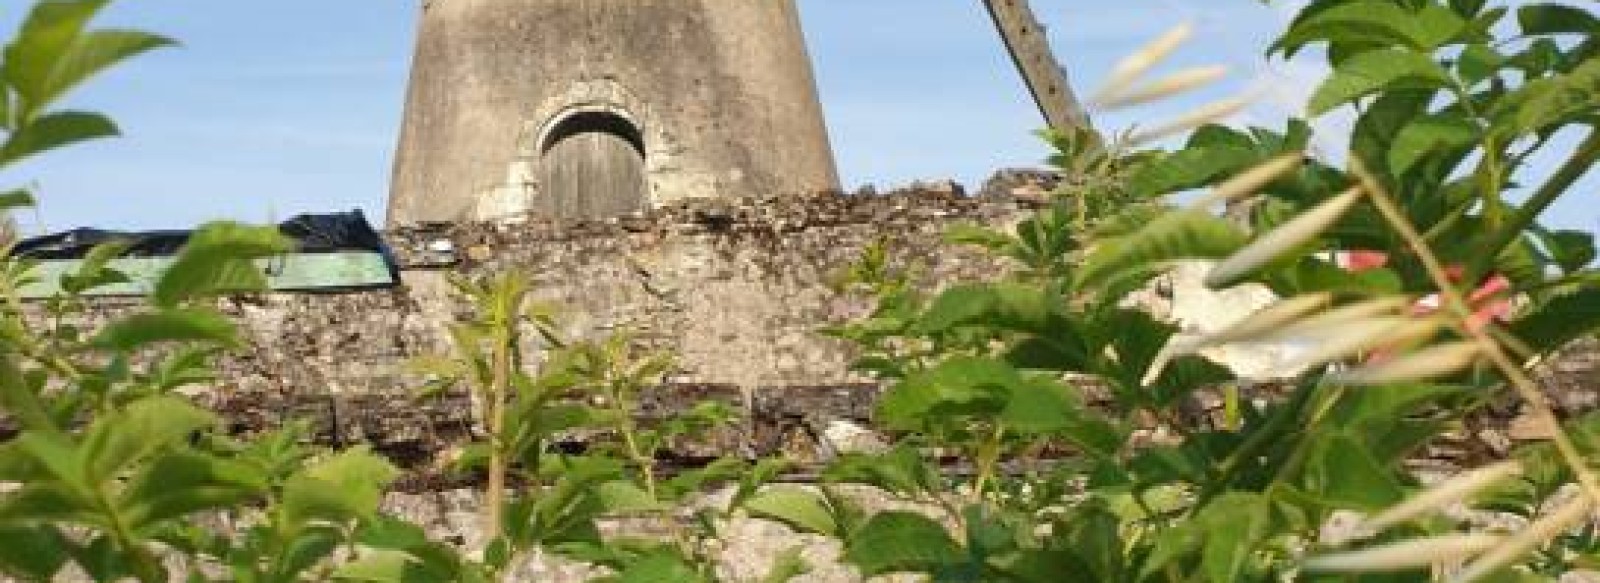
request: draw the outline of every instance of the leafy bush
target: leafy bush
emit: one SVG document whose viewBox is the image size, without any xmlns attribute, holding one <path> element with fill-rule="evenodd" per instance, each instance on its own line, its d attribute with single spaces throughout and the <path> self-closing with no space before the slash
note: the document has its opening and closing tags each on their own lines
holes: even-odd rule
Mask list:
<svg viewBox="0 0 1600 583">
<path fill-rule="evenodd" d="M 1088 185 L 1008 232 L 962 227 L 952 237 L 1018 260 L 1012 276 L 926 294 L 883 261 L 856 269 L 852 280 L 878 299 L 873 315 L 831 331 L 862 347 L 859 368 L 891 383 L 876 420 L 901 438 L 892 453 L 844 459 L 827 474 L 832 483 L 873 485 L 928 510 L 868 513 L 831 494 L 776 490 L 752 504 L 770 517 L 844 539 L 848 559 L 868 574 L 912 571 L 943 581 L 1057 581 L 1064 572 L 1099 581 L 1422 581 L 1449 571 L 1459 580 L 1520 580 L 1589 563 L 1592 534 L 1572 534 L 1600 499 L 1585 453 L 1593 449 L 1591 422 L 1582 418 L 1506 463 L 1425 490 L 1403 462 L 1509 390 L 1548 428 L 1560 424 L 1527 372 L 1533 364 L 1600 325 L 1591 235 L 1542 227 L 1536 221 L 1594 161 L 1596 18 L 1585 8 L 1550 3 L 1501 8 L 1482 1 L 1312 1 L 1271 49 L 1277 55 L 1319 50 L 1334 68 L 1306 111 L 1313 118 L 1344 108 L 1358 116 L 1344 168 L 1310 154 L 1311 124 L 1293 119 L 1284 131 L 1204 125 L 1173 153 L 1127 149 L 1180 127 L 1226 115 L 1243 102 L 1224 100 L 1172 125 L 1106 142 L 1083 136 L 1053 136 L 1061 164 Z M 1176 260 L 1219 259 L 1206 282 L 1215 287 L 1262 283 L 1285 299 L 1226 331 L 1201 339 L 1179 339 L 1174 327 L 1129 306 L 1131 297 Z M 1283 398 L 1242 398 L 1234 375 L 1196 354 L 1208 346 L 1306 344 Z M 1100 96 L 1103 103 L 1135 103 L 1215 77 L 1205 71 L 1186 71 L 1139 86 L 1141 78 L 1187 34 L 1182 28 L 1126 61 Z M 1473 499 L 1533 523 L 1521 533 L 1480 533 L 1437 513 L 1443 506 Z M 1588 132 L 1585 140 L 1549 177 L 1533 177 L 1527 160 L 1565 130 Z M 942 472 L 931 452 L 955 452 L 973 468 L 969 479 Z M 1195 394 L 1210 391 L 1226 404 L 1221 415 L 1192 416 Z M 1325 529 L 1343 511 L 1367 515 L 1354 534 Z M 1159 204 L 1169 193 L 1210 188 L 1212 193 L 1187 206 Z M 1055 464 L 1002 465 L 1065 449 L 1073 454 Z M 1248 228 L 1214 215 L 1211 205 L 1229 201 Z M 1076 200 L 1094 196 L 1118 197 L 1109 208 Z M 1537 179 L 1525 200 L 1514 185 Z M 1556 495 L 1574 481 L 1582 495 Z M 1104 407 L 1085 402 L 1103 393 Z"/>
<path fill-rule="evenodd" d="M 567 340 L 524 276 L 512 273 L 455 282 L 472 313 L 452 327 L 453 355 L 416 362 L 432 393 L 468 386 L 477 402 L 479 442 L 464 446 L 459 465 L 486 475 L 484 548 L 463 552 L 379 508 L 397 468 L 368 450 L 319 451 L 298 424 L 247 440 L 231 437 L 176 389 L 212 381 L 211 357 L 238 345 L 237 327 L 211 306 L 215 296 L 263 289 L 255 261 L 287 250 L 276 230 L 222 222 L 200 228 L 143 304 L 111 322 L 80 330 L 87 291 L 126 280 L 110 265 L 126 248 L 115 242 L 94 250 L 51 301 L 25 306 L 15 293 L 32 278 L 29 262 L 4 253 L 0 273 L 0 406 L 21 432 L 0 447 L 0 571 L 25 580 L 50 580 L 70 571 L 97 581 L 476 581 L 507 580 L 524 557 L 548 553 L 607 568 L 606 581 L 717 581 L 713 545 L 727 519 L 742 511 L 843 541 L 844 559 L 868 575 L 911 571 L 942 581 L 1306 581 L 1535 580 L 1594 563 L 1600 542 L 1588 520 L 1600 498 L 1589 460 L 1600 444 L 1597 418 L 1558 420 L 1527 372 L 1545 356 L 1600 327 L 1592 236 L 1540 227 L 1538 219 L 1596 160 L 1596 18 L 1585 8 L 1555 3 L 1496 7 L 1482 0 L 1317 0 L 1304 9 L 1272 53 L 1320 52 L 1334 66 L 1307 115 L 1348 108 L 1358 116 L 1347 160 L 1307 155 L 1311 124 L 1294 119 L 1283 131 L 1201 124 L 1240 108 L 1240 99 L 1208 106 L 1177 122 L 1109 139 L 1087 132 L 1048 135 L 1076 182 L 1055 204 L 1009 230 L 957 228 L 949 238 L 1016 260 L 1014 274 L 929 293 L 877 248 L 845 280 L 877 300 L 871 316 L 828 331 L 860 347 L 858 367 L 888 384 L 875 421 L 897 439 L 885 453 L 843 455 L 813 488 L 769 485 L 784 463 L 727 459 L 675 476 L 656 467 L 664 446 L 730 422 L 731 412 L 713 403 L 657 424 L 636 419 L 640 400 L 673 366 L 670 356 L 638 352 L 626 335 L 586 342 Z M 87 28 L 106 0 L 40 0 L 0 62 L 0 168 L 49 149 L 116 134 L 104 115 L 51 109 L 58 99 L 98 71 L 172 41 L 145 33 Z M 1182 259 L 1216 259 L 1211 285 L 1265 284 L 1284 299 L 1226 331 L 1196 340 L 1131 305 L 1133 295 Z M 1553 435 L 1509 459 L 1425 488 L 1404 463 L 1492 402 L 1516 397 Z M 1208 347 L 1279 342 L 1309 344 L 1278 394 L 1247 395 L 1242 379 L 1199 355 Z M 1182 40 L 1181 28 L 1120 66 L 1100 97 L 1105 105 L 1141 103 L 1216 78 L 1213 70 L 1188 71 L 1144 84 L 1145 74 Z M 1551 176 L 1537 177 L 1527 161 L 1566 130 L 1588 133 Z M 1457 504 L 1514 515 L 1530 524 L 1518 533 L 1487 531 L 1440 509 Z M 551 441 L 574 429 L 598 435 L 583 455 L 552 452 Z M 603 536 L 602 521 L 660 526 L 663 537 Z M 766 581 L 785 581 L 807 570 L 796 551 L 779 557 Z M 852 495 L 863 484 L 906 503 L 871 511 Z M 1172 152 L 1140 148 L 1157 137 L 1192 129 L 1184 146 Z M 696 504 L 696 495 L 724 483 L 735 492 L 727 505 Z M 1211 194 L 1180 207 L 1168 195 L 1199 188 Z M 1195 411 L 1200 394 L 1221 400 L 1223 411 Z M 7 209 L 32 201 L 20 190 L 0 198 Z M 1211 207 L 1227 201 L 1242 222 L 1219 217 Z M 1331 528 L 1352 511 L 1361 517 L 1353 528 Z"/>
</svg>

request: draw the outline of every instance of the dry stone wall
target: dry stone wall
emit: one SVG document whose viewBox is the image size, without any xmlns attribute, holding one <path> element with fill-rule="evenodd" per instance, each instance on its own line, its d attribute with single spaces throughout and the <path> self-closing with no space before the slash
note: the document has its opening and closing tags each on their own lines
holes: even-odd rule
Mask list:
<svg viewBox="0 0 1600 583">
<path fill-rule="evenodd" d="M 999 258 L 942 243 L 942 232 L 957 223 L 1011 224 L 1038 204 L 1038 177 L 1003 175 L 973 198 L 951 183 L 926 183 L 885 195 L 832 195 L 786 199 L 699 200 L 605 221 L 560 223 L 531 218 L 517 222 L 424 224 L 387 233 L 402 270 L 401 285 L 388 289 L 326 293 L 269 294 L 224 300 L 224 309 L 242 320 L 248 347 L 223 359 L 220 380 L 203 393 L 243 431 L 301 418 L 317 420 L 322 438 L 333 446 L 368 442 L 411 467 L 423 466 L 470 431 L 470 403 L 462 396 L 416 404 L 410 397 L 422 381 L 404 370 L 411 357 L 449 352 L 446 327 L 463 307 L 450 291 L 449 277 L 519 270 L 531 275 L 542 298 L 563 307 L 567 335 L 593 337 L 629 330 L 642 345 L 678 354 L 680 367 L 642 415 L 666 415 L 686 403 L 714 397 L 744 410 L 747 425 L 702 449 L 817 460 L 828 457 L 828 433 L 852 434 L 840 421 L 864 422 L 879 387 L 849 371 L 851 348 L 818 332 L 822 327 L 857 317 L 870 308 L 862 298 L 836 292 L 833 282 L 872 245 L 884 243 L 898 266 L 912 269 L 927 288 L 990 278 L 1010 267 Z M 1206 332 L 1205 319 L 1245 313 L 1271 298 L 1259 290 L 1243 298 L 1203 291 L 1187 266 L 1141 300 L 1191 332 Z M 1589 410 L 1595 405 L 1592 385 L 1600 351 L 1589 342 L 1547 367 L 1546 382 L 1566 412 Z M 130 299 L 102 299 L 97 318 L 135 304 Z M 1251 354 L 1244 364 L 1270 365 L 1271 358 Z"/>
<path fill-rule="evenodd" d="M 368 442 L 408 467 L 423 468 L 470 432 L 471 405 L 462 395 L 419 404 L 410 397 L 423 380 L 406 372 L 404 363 L 413 357 L 450 351 L 446 327 L 465 307 L 451 292 L 449 277 L 517 270 L 530 274 L 541 298 L 562 307 L 562 321 L 571 337 L 595 337 L 628 330 L 641 345 L 678 354 L 680 366 L 642 415 L 663 415 L 704 397 L 723 400 L 746 412 L 747 425 L 700 448 L 708 453 L 782 454 L 805 461 L 826 457 L 822 436 L 837 420 L 864 421 L 878 387 L 847 370 L 853 357 L 847 345 L 818 333 L 821 328 L 866 313 L 865 299 L 835 292 L 836 276 L 876 243 L 886 244 L 896 265 L 912 267 L 927 287 L 988 278 L 1009 267 L 998 259 L 942 243 L 942 233 L 955 222 L 1007 223 L 1024 214 L 1034 203 L 1002 197 L 969 197 L 951 184 L 931 184 L 881 196 L 831 195 L 788 200 L 696 201 L 606 221 L 562 224 L 541 220 L 421 225 L 387 233 L 401 268 L 401 284 L 395 288 L 327 293 L 277 293 L 224 299 L 222 309 L 241 320 L 247 347 L 222 359 L 220 380 L 198 392 L 242 431 L 275 426 L 289 419 L 314 419 L 321 439 L 334 446 Z M 97 303 L 96 319 L 136 306 L 135 300 L 108 298 Z M 424 477 L 410 489 L 432 488 L 434 478 Z"/>
<path fill-rule="evenodd" d="M 948 190 L 927 190 L 891 196 L 863 198 L 840 196 L 770 201 L 702 201 L 608 221 L 568 224 L 538 221 L 458 224 L 414 227 L 388 234 L 402 268 L 402 285 L 394 289 L 332 294 L 282 294 L 234 301 L 234 308 L 248 323 L 253 348 L 231 365 L 241 374 L 234 382 L 285 391 L 322 391 L 340 394 L 392 393 L 407 387 L 395 364 L 407 356 L 445 350 L 444 326 L 460 307 L 451 296 L 447 277 L 517 270 L 532 275 L 539 296 L 561 307 L 568 334 L 582 338 L 629 330 L 642 343 L 681 355 L 678 383 L 731 384 L 746 388 L 794 385 L 823 385 L 861 381 L 846 371 L 850 356 L 845 346 L 816 333 L 822 327 L 859 315 L 867 305 L 832 290 L 831 281 L 873 244 L 885 241 L 900 264 L 916 266 L 929 286 L 992 276 L 1006 266 L 975 252 L 941 245 L 941 233 L 959 221 L 1004 222 L 1021 213 L 1020 203 L 968 198 Z"/>
<path fill-rule="evenodd" d="M 849 347 L 816 333 L 821 328 L 865 313 L 865 302 L 833 291 L 834 277 L 875 243 L 886 243 L 897 265 L 914 268 L 928 288 L 992 277 L 1010 267 L 999 260 L 942 243 L 941 234 L 955 222 L 1011 223 L 1031 209 L 1033 196 L 1005 197 L 1039 190 L 1033 186 L 986 188 L 986 196 L 968 197 L 951 185 L 928 185 L 882 196 L 835 196 L 759 201 L 698 201 L 606 221 L 562 225 L 543 221 L 421 225 L 387 234 L 402 268 L 402 284 L 392 289 L 310 294 L 273 294 L 225 299 L 224 309 L 242 320 L 249 346 L 223 360 L 220 380 L 202 393 L 241 433 L 302 417 L 316 421 L 319 437 L 332 447 L 367 442 L 412 471 L 389 500 L 390 507 L 427 525 L 440 540 L 476 543 L 478 500 L 471 485 L 430 471 L 445 450 L 469 439 L 471 404 L 460 394 L 420 404 L 409 397 L 421 381 L 406 374 L 402 364 L 411 357 L 448 351 L 445 327 L 463 307 L 451 294 L 448 277 L 520 270 L 534 277 L 541 297 L 565 306 L 567 333 L 581 337 L 633 330 L 639 342 L 681 355 L 681 368 L 640 414 L 658 417 L 697 399 L 719 399 L 746 409 L 746 425 L 673 453 L 689 460 L 725 454 L 779 455 L 801 463 L 825 461 L 842 439 L 870 439 L 849 423 L 863 421 L 880 388 L 848 372 Z M 837 562 L 837 543 L 794 535 L 777 524 L 740 518 L 729 524 L 722 569 L 741 579 L 763 572 L 777 552 L 799 544 L 816 567 L 802 582 L 857 581 L 861 577 Z M 1549 366 L 1546 379 L 1567 411 L 1592 409 L 1599 348 L 1591 341 Z M 1211 312 L 1184 295 L 1182 272 L 1150 297 L 1186 328 L 1205 328 L 1184 320 L 1186 312 Z M 527 563 L 525 580 L 581 581 L 590 571 L 551 559 Z M 135 305 L 131 299 L 104 299 L 93 317 L 102 318 Z M 1255 297 L 1211 301 L 1254 303 Z"/>
</svg>

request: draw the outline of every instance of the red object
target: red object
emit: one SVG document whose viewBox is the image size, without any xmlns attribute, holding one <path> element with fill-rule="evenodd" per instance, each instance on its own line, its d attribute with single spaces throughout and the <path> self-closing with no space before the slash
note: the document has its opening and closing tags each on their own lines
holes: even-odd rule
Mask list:
<svg viewBox="0 0 1600 583">
<path fill-rule="evenodd" d="M 1511 281 L 1502 275 L 1494 274 L 1465 298 L 1473 312 L 1466 324 L 1471 331 L 1481 330 L 1494 321 L 1503 321 L 1510 315 L 1513 306 L 1508 293 L 1511 289 Z M 1390 259 L 1386 252 L 1367 250 L 1354 250 L 1338 253 L 1337 264 L 1342 268 L 1352 272 L 1358 272 L 1385 267 Z M 1421 299 L 1413 306 L 1412 314 L 1421 316 L 1438 311 L 1441 301 L 1439 294 L 1432 294 Z M 1446 267 L 1447 275 L 1452 282 L 1459 282 L 1465 270 L 1461 265 Z"/>
</svg>

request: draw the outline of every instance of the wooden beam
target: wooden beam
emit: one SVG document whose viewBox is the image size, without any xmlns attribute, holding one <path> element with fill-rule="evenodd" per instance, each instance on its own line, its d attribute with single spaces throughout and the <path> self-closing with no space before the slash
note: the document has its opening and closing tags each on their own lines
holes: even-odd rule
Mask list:
<svg viewBox="0 0 1600 583">
<path fill-rule="evenodd" d="M 1027 84 L 1037 105 L 1051 128 L 1062 131 L 1078 128 L 1092 128 L 1089 118 L 1071 88 L 1066 72 L 1051 49 L 1045 32 L 1026 0 L 983 0 L 1014 62 Z"/>
</svg>

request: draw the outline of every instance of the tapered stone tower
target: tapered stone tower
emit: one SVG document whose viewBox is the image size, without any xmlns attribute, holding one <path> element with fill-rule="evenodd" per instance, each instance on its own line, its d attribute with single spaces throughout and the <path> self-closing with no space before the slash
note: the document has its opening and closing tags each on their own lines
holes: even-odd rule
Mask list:
<svg viewBox="0 0 1600 583">
<path fill-rule="evenodd" d="M 692 197 L 793 196 L 837 187 L 837 177 L 794 0 L 425 0 L 389 206 L 389 225 L 510 217 L 532 211 L 567 218 L 612 216 Z"/>
</svg>

